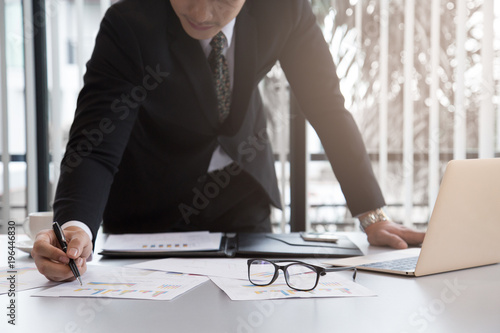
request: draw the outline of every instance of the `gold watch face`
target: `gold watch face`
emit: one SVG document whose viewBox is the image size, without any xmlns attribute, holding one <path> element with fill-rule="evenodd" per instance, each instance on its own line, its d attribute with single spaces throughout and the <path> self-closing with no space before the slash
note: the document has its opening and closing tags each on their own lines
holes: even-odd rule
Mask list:
<svg viewBox="0 0 500 333">
<path fill-rule="evenodd" d="M 378 214 L 375 212 L 373 213 L 372 213 L 368 215 L 368 219 L 370 223 L 374 223 L 376 222 L 378 218 Z"/>
</svg>

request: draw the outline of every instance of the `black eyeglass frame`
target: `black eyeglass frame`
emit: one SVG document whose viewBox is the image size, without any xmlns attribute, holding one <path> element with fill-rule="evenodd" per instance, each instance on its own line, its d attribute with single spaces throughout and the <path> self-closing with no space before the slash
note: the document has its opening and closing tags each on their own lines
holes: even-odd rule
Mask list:
<svg viewBox="0 0 500 333">
<path fill-rule="evenodd" d="M 357 273 L 357 267 L 337 267 L 327 268 L 306 263 L 302 261 L 296 260 L 278 260 L 258 258 L 254 258 L 252 259 L 248 259 L 247 263 L 248 267 L 248 278 L 250 282 L 254 285 L 259 286 L 266 286 L 270 285 L 275 282 L 279 275 L 279 270 L 283 270 L 284 277 L 286 282 L 289 287 L 295 290 L 302 291 L 310 291 L 316 288 L 319 281 L 319 277 L 325 275 L 329 272 L 335 272 L 349 270 L 354 270 L 353 275 L 353 281 L 355 281 Z M 308 289 L 301 289 L 294 287 L 290 286 L 287 276 L 286 271 L 290 266 L 300 264 L 309 268 L 316 272 L 316 279 L 315 283 L 313 287 Z M 250 269 L 253 262 L 257 261 L 265 261 L 270 263 L 274 266 L 275 270 L 274 276 L 269 283 L 264 284 L 260 284 L 253 282 L 250 276 Z M 277 265 L 277 263 L 291 263 L 287 265 Z"/>
</svg>

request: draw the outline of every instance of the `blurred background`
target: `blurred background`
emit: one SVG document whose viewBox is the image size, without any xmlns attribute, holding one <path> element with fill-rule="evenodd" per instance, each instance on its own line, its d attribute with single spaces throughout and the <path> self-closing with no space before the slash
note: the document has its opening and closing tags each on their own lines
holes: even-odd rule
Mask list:
<svg viewBox="0 0 500 333">
<path fill-rule="evenodd" d="M 500 143 L 499 81 L 500 77 L 500 36 L 499 5 L 492 0 L 353 0 L 347 1 L 311 0 L 312 6 L 336 64 L 347 109 L 354 115 L 363 136 L 377 176 L 386 197 L 388 213 L 399 223 L 425 230 L 446 164 L 451 159 L 499 157 Z M 59 171 L 59 164 L 65 148 L 86 63 L 90 56 L 102 16 L 114 0 L 52 0 L 42 1 L 0 0 L 0 65 L 1 145 L 0 186 L 1 200 L 0 233 L 9 219 L 21 224 L 29 212 L 50 210 Z M 268 113 L 276 160 L 276 167 L 285 210 L 273 210 L 272 217 L 276 233 L 291 231 L 290 222 L 302 206 L 304 214 L 297 217 L 308 231 L 358 230 L 357 220 L 351 217 L 338 183 L 314 130 L 305 122 L 303 132 L 296 133 L 297 124 L 304 120 L 292 113 L 293 104 L 285 77 L 278 63 L 261 83 L 260 87 Z M 304 167 L 298 177 L 301 186 L 294 185 L 294 164 L 304 160 Z M 291 205 L 291 198 L 296 191 L 306 194 Z M 36 73 L 46 74 L 46 87 L 37 77 Z M 46 98 L 40 105 L 40 94 Z"/>
</svg>

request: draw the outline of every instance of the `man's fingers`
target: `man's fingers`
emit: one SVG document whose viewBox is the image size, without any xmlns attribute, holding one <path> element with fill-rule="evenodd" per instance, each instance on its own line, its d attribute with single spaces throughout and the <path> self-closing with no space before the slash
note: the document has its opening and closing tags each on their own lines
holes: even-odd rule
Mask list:
<svg viewBox="0 0 500 333">
<path fill-rule="evenodd" d="M 74 275 L 68 265 L 48 260 L 40 260 L 36 262 L 37 267 L 41 274 L 45 275 L 49 280 L 56 281 L 71 281 L 75 279 Z M 76 263 L 80 273 L 81 274 L 85 273 L 87 269 L 86 260 L 82 258 L 78 258 L 75 262 Z"/>
<path fill-rule="evenodd" d="M 405 229 L 407 230 L 404 230 L 401 236 L 408 244 L 414 245 L 418 245 L 422 243 L 424 239 L 425 235 L 425 232 L 421 232 L 409 229 Z"/>
<path fill-rule="evenodd" d="M 406 242 L 399 236 L 384 229 L 380 229 L 375 232 L 368 234 L 368 240 L 371 245 L 380 246 L 389 246 L 393 248 L 400 249 L 404 249 L 408 246 Z"/>
<path fill-rule="evenodd" d="M 70 227 L 66 229 L 67 231 L 67 239 L 69 240 L 68 245 L 67 254 L 69 258 L 75 259 L 81 256 L 82 257 L 86 258 L 90 256 L 92 248 L 92 244 L 88 236 L 84 231 L 79 228 L 73 230 L 73 227 Z"/>
<path fill-rule="evenodd" d="M 68 261 L 66 254 L 60 249 L 55 246 L 55 236 L 53 231 L 49 230 L 38 234 L 35 240 L 33 248 L 31 254 L 35 261 L 39 258 L 46 258 L 54 261 L 58 261 L 67 263 Z"/>
<path fill-rule="evenodd" d="M 35 240 L 34 246 L 31 254 L 40 273 L 46 276 L 49 280 L 58 281 L 70 281 L 76 279 L 68 265 L 69 261 L 68 255 L 58 247 L 59 245 L 54 233 L 52 230 L 46 230 L 38 234 Z M 67 239 L 73 243 L 73 248 L 80 249 L 74 258 L 81 275 L 87 270 L 86 262 L 86 258 L 79 257 L 79 255 L 87 253 L 87 258 L 90 254 L 91 248 L 91 243 L 88 236 L 82 231 L 85 235 L 81 235 L 78 231 L 69 231 L 65 233 Z M 86 249 L 90 246 L 90 250 Z"/>
<path fill-rule="evenodd" d="M 365 229 L 367 234 L 369 243 L 378 246 L 389 246 L 398 249 L 404 249 L 408 247 L 408 244 L 415 245 L 421 244 L 425 236 L 425 232 L 419 232 L 408 228 L 390 221 L 383 221 L 372 224 Z"/>
<path fill-rule="evenodd" d="M 408 246 L 407 242 L 403 239 L 397 235 L 395 234 L 385 232 L 384 231 L 383 236 L 385 238 L 384 243 L 389 246 L 396 249 L 406 249 Z"/>
</svg>

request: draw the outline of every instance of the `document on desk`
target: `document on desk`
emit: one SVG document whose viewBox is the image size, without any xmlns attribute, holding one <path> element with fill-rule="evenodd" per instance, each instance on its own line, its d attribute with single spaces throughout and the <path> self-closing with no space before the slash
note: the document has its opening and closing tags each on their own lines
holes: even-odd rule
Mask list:
<svg viewBox="0 0 500 333">
<path fill-rule="evenodd" d="M 22 291 L 36 288 L 53 286 L 57 284 L 57 282 L 50 281 L 38 271 L 34 263 L 32 264 L 26 264 L 22 266 L 9 268 L 10 267 L 0 267 L 0 294 L 5 294 L 12 290 L 12 285 L 15 285 L 15 291 Z"/>
<path fill-rule="evenodd" d="M 104 251 L 148 252 L 166 252 L 170 251 L 174 252 L 185 251 L 204 251 L 219 250 L 223 233 L 211 233 L 207 231 L 201 231 L 199 232 L 182 232 L 160 233 L 128 234 L 112 234 L 108 236 L 103 247 Z"/>
<path fill-rule="evenodd" d="M 207 281 L 208 278 L 201 276 L 195 276 L 184 274 L 177 274 L 120 267 L 112 267 L 96 265 L 89 265 L 86 273 L 82 276 L 83 287 L 76 281 L 63 283 L 51 288 L 40 291 L 32 295 L 35 297 L 68 297 L 101 298 L 142 299 L 145 300 L 170 300 Z"/>
<path fill-rule="evenodd" d="M 229 296 L 231 300 L 261 300 L 276 299 L 299 298 L 345 297 L 376 296 L 372 291 L 337 273 L 329 273 L 324 276 L 321 276 L 317 286 L 313 291 L 298 291 L 288 287 L 282 274 L 274 283 L 268 286 L 256 286 L 252 284 L 247 280 L 239 279 L 233 279 L 218 277 L 209 277 L 213 282 Z"/>
<path fill-rule="evenodd" d="M 213 276 L 242 279 L 246 279 L 248 270 L 247 263 L 247 259 L 233 258 L 228 259 L 222 258 L 209 258 L 205 259 L 197 258 L 193 259 L 187 258 L 167 258 L 147 261 L 135 264 L 127 265 L 127 267 L 173 272 L 193 274 L 208 276 Z"/>
</svg>

